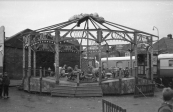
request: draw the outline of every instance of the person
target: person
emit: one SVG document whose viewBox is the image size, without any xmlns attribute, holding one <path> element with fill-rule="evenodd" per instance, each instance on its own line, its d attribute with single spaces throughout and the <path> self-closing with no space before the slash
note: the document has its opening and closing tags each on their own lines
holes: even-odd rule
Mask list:
<svg viewBox="0 0 173 112">
<path fill-rule="evenodd" d="M 66 71 L 65 73 L 66 67 L 66 63 L 62 68 L 60 72 L 61 76 L 63 76 L 63 78 L 66 74 L 65 75 Z"/>
<path fill-rule="evenodd" d="M 124 71 L 124 77 L 127 77 L 125 78 L 129 77 L 129 70 L 127 66 Z"/>
<path fill-rule="evenodd" d="M 4 98 L 2 96 L 3 88 L 3 84 L 2 73 L 0 73 L 0 98 Z"/>
<path fill-rule="evenodd" d="M 88 65 L 88 74 L 90 74 L 90 75 L 94 73 L 92 73 L 93 71 L 93 66 L 92 65 Z"/>
<path fill-rule="evenodd" d="M 9 98 L 8 94 L 9 96 L 9 88 L 10 80 L 7 73 L 5 71 L 3 79 L 3 87 L 4 91 L 3 89 L 4 95 L 3 93 L 4 98 Z"/>
<path fill-rule="evenodd" d="M 78 65 L 75 65 L 74 70 L 75 71 L 79 71 Z"/>
<path fill-rule="evenodd" d="M 68 68 L 67 66 L 67 71 L 68 75 L 67 76 L 68 80 L 73 80 L 73 68 L 69 66 Z"/>
<path fill-rule="evenodd" d="M 173 112 L 173 90 L 170 88 L 164 88 L 162 92 L 163 100 L 163 102 L 161 106 L 159 107 L 158 112 Z"/>
<path fill-rule="evenodd" d="M 75 65 L 73 73 L 75 74 L 73 75 L 78 75 L 76 74 L 81 72 L 81 69 L 78 68 L 78 65 Z"/>
</svg>

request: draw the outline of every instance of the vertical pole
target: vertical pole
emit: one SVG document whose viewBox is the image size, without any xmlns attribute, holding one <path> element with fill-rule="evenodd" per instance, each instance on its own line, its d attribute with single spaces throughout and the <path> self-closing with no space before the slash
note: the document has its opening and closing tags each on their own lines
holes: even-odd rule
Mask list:
<svg viewBox="0 0 173 112">
<path fill-rule="evenodd" d="M 151 35 L 151 42 L 150 40 L 151 50 L 151 80 L 153 80 L 153 43 L 152 42 L 153 40 Z"/>
<path fill-rule="evenodd" d="M 132 73 L 132 61 L 133 63 L 132 58 L 132 50 L 133 52 L 132 48 L 132 44 L 131 42 L 130 49 L 130 76 L 134 75 Z"/>
<path fill-rule="evenodd" d="M 147 64 L 146 73 L 146 77 L 149 78 L 150 78 L 149 75 L 149 65 L 150 67 L 149 62 L 149 54 L 150 56 L 149 52 L 149 48 L 147 48 Z"/>
<path fill-rule="evenodd" d="M 99 43 L 99 85 L 101 85 L 102 77 L 102 70 L 101 57 L 101 43 Z"/>
<path fill-rule="evenodd" d="M 34 77 L 36 77 L 36 51 L 33 51 L 33 63 L 34 73 Z"/>
<path fill-rule="evenodd" d="M 109 55 L 109 46 L 110 45 L 106 44 L 106 48 L 107 60 L 107 71 L 109 67 L 108 59 Z"/>
<path fill-rule="evenodd" d="M 29 34 L 28 39 L 28 90 L 30 93 L 30 85 L 31 71 L 31 48 L 30 44 L 31 40 L 31 36 Z"/>
<path fill-rule="evenodd" d="M 88 32 L 89 32 L 88 30 L 86 35 L 87 37 L 87 65 L 90 65 L 89 64 L 89 53 L 88 46 L 89 42 L 88 38 L 89 40 L 89 36 Z M 86 21 L 87 23 L 87 31 L 89 28 L 88 20 Z M 88 67 L 90 66 L 87 66 L 87 71 L 88 69 Z"/>
<path fill-rule="evenodd" d="M 102 32 L 103 31 L 99 30 L 97 32 L 97 38 L 99 45 L 98 47 L 99 51 L 99 85 L 101 85 L 102 79 L 102 70 L 101 57 L 101 48 L 102 36 Z"/>
<path fill-rule="evenodd" d="M 104 111 L 105 109 L 104 104 L 104 100 L 102 98 L 102 112 L 106 112 Z"/>
<path fill-rule="evenodd" d="M 79 86 L 79 75 L 80 75 L 78 71 L 77 76 L 77 86 Z"/>
<path fill-rule="evenodd" d="M 59 74 L 60 76 L 59 71 L 59 45 L 60 31 L 59 30 L 55 30 L 55 73 L 56 79 L 56 83 L 59 84 Z"/>
<path fill-rule="evenodd" d="M 122 78 L 119 78 L 119 94 L 121 94 L 122 88 Z"/>
<path fill-rule="evenodd" d="M 45 72 L 46 72 L 44 67 L 43 71 L 43 75 L 45 78 L 46 74 Z"/>
<path fill-rule="evenodd" d="M 80 44 L 80 70 L 82 66 L 82 49 Z"/>
<path fill-rule="evenodd" d="M 88 30 L 87 32 L 87 62 L 88 60 L 89 53 L 88 52 L 89 52 L 88 47 L 89 42 L 88 37 L 89 39 Z M 87 22 L 87 29 L 89 29 L 88 24 L 88 19 Z"/>
<path fill-rule="evenodd" d="M 40 95 L 42 92 L 42 68 L 40 66 Z"/>
<path fill-rule="evenodd" d="M 137 33 L 134 33 L 134 44 L 135 42 L 134 46 L 135 58 L 135 80 L 137 76 L 138 78 L 138 59 L 137 46 Z M 137 85 L 137 80 L 136 83 Z"/>
<path fill-rule="evenodd" d="M 107 70 L 108 70 L 109 66 L 108 59 L 108 53 L 110 52 L 106 52 L 107 54 Z M 108 72 L 108 71 L 107 71 L 107 72 Z"/>
<path fill-rule="evenodd" d="M 23 37 L 23 72 L 22 85 L 24 87 L 25 74 L 25 37 Z"/>
</svg>

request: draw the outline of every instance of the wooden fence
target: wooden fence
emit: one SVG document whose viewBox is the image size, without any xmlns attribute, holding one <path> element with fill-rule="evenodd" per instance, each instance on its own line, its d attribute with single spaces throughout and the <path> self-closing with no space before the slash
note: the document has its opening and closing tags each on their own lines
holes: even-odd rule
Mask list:
<svg viewBox="0 0 173 112">
<path fill-rule="evenodd" d="M 144 79 L 148 81 L 147 82 L 146 84 L 138 84 L 138 78 L 135 78 L 136 82 L 135 81 L 136 85 L 135 83 L 134 97 L 140 97 L 144 96 L 142 97 L 150 96 L 154 96 L 155 84 L 154 85 L 153 81 L 146 79 Z"/>
<path fill-rule="evenodd" d="M 28 84 L 27 82 L 28 88 L 28 92 L 30 92 L 30 84 L 31 80 L 30 82 L 31 77 L 35 77 L 39 78 L 39 83 L 40 87 L 38 88 L 40 88 L 39 92 L 42 93 L 42 85 L 43 87 L 42 82 L 43 77 L 51 76 L 51 71 L 43 69 L 39 68 L 41 69 L 30 69 L 30 71 L 28 69 L 24 69 L 24 76 L 22 84 L 23 87 L 24 85 L 24 80 L 27 80 Z M 30 74 L 32 75 L 30 76 L 29 77 L 29 72 L 32 72 Z M 23 89 L 25 88 L 20 86 L 19 89 L 23 88 Z"/>
<path fill-rule="evenodd" d="M 104 100 L 102 100 L 102 112 L 126 112 L 126 109 L 123 109 L 123 108 L 112 103 L 108 101 Z"/>
</svg>

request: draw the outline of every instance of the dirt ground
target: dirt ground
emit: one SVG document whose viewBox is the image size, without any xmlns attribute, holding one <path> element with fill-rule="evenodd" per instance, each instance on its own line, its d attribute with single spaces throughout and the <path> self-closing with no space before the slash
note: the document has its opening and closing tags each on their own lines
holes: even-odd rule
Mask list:
<svg viewBox="0 0 173 112">
<path fill-rule="evenodd" d="M 102 99 L 104 99 L 123 107 L 123 108 L 127 109 L 127 112 L 157 112 L 158 107 L 160 106 L 162 102 L 161 89 L 157 90 L 154 97 L 150 97 L 134 98 L 133 95 L 115 96 L 94 97 L 92 97 L 74 98 L 66 97 L 51 97 L 50 95 L 46 95 L 32 94 L 22 91 L 18 91 L 16 87 L 10 87 L 10 98 L 8 99 L 0 99 L 0 112 L 102 112 Z"/>
</svg>

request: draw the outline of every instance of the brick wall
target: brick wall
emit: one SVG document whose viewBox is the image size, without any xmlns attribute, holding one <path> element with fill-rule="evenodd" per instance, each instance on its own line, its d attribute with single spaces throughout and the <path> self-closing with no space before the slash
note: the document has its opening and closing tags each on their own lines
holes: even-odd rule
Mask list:
<svg viewBox="0 0 173 112">
<path fill-rule="evenodd" d="M 23 62 L 23 54 L 22 49 L 18 48 L 8 47 L 6 45 L 5 50 L 4 67 L 5 73 L 6 71 L 9 75 L 11 79 L 22 79 L 22 74 L 23 74 L 22 70 Z M 54 56 L 55 54 L 51 52 L 40 51 L 36 53 L 36 68 L 40 68 L 41 67 L 47 69 L 50 67 L 53 71 L 54 69 Z M 80 67 L 80 55 L 79 53 L 69 52 L 60 52 L 60 66 L 63 66 L 65 64 L 74 68 L 75 65 L 79 65 Z M 27 61 L 28 59 L 28 53 L 26 49 L 26 69 L 28 65 Z M 33 56 L 32 57 L 31 61 L 32 59 L 31 66 L 33 69 Z M 32 52 L 32 56 L 33 54 Z"/>
</svg>

